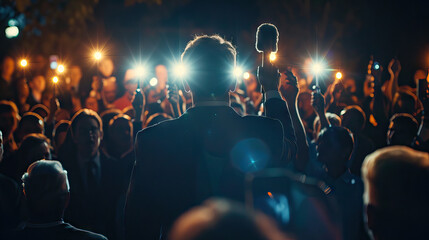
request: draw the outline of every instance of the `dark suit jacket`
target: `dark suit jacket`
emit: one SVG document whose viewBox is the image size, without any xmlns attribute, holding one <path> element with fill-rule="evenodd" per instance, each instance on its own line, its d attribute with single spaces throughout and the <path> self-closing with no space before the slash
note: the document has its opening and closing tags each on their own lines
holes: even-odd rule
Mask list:
<svg viewBox="0 0 429 240">
<path fill-rule="evenodd" d="M 240 117 L 232 108 L 224 106 L 214 107 L 195 107 L 190 109 L 178 119 L 166 121 L 152 127 L 146 128 L 138 133 L 135 146 L 136 160 L 130 184 L 125 216 L 126 234 L 127 239 L 158 239 L 160 234 L 167 232 L 170 225 L 180 214 L 210 197 L 217 196 L 244 202 L 244 181 L 245 173 L 258 171 L 268 167 L 278 167 L 286 164 L 287 158 L 295 152 L 295 139 L 288 111 L 284 101 L 280 99 L 272 99 L 266 103 L 266 111 L 267 115 L 277 116 L 281 121 L 268 118 L 253 116 Z"/>
<path fill-rule="evenodd" d="M 101 177 L 98 189 L 93 189 L 89 194 L 84 185 L 82 173 L 75 157 L 76 154 L 70 153 L 66 156 L 60 157 L 60 159 L 68 173 L 68 177 L 70 185 L 70 202 L 68 208 L 66 209 L 64 219 L 77 227 L 103 234 L 110 238 L 116 235 L 115 230 L 116 214 L 115 210 L 119 196 L 122 183 L 119 179 L 120 175 L 117 164 L 113 159 L 100 152 L 100 159 Z"/>
<path fill-rule="evenodd" d="M 67 223 L 63 223 L 57 226 L 47 227 L 31 227 L 27 226 L 22 230 L 11 233 L 6 239 L 21 240 L 60 240 L 58 239 L 67 240 L 107 240 L 107 238 L 102 235 L 83 230 L 76 228 L 71 225 Z"/>
</svg>

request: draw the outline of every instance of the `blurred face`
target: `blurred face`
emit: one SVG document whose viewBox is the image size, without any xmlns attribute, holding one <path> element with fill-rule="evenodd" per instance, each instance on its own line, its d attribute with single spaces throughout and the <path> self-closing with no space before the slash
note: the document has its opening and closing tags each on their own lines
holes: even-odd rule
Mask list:
<svg viewBox="0 0 429 240">
<path fill-rule="evenodd" d="M 108 58 L 102 59 L 99 65 L 99 70 L 101 74 L 105 77 L 110 77 L 112 74 L 114 69 L 114 65 L 112 60 Z"/>
<path fill-rule="evenodd" d="M 166 67 L 162 65 L 157 65 L 155 69 L 156 76 L 158 80 L 158 83 L 157 88 L 160 89 L 164 89 L 166 88 L 166 84 L 168 79 L 168 74 L 167 69 Z"/>
<path fill-rule="evenodd" d="M 45 142 L 37 146 L 34 146 L 30 152 L 31 152 L 31 154 L 28 158 L 30 164 L 41 159 L 50 160 L 51 158 L 51 152 L 48 143 Z"/>
<path fill-rule="evenodd" d="M 17 126 L 17 121 L 16 116 L 14 112 L 10 112 L 6 113 L 1 113 L 0 116 L 0 132 L 1 130 L 3 134 L 5 138 L 5 139 L 9 139 L 12 135 L 15 130 L 16 130 Z"/>
<path fill-rule="evenodd" d="M 258 84 L 256 78 L 252 75 L 248 78 L 250 79 L 244 79 L 244 84 L 245 82 L 246 89 L 248 92 L 252 92 L 257 91 L 257 88 Z"/>
<path fill-rule="evenodd" d="M 15 64 L 12 58 L 8 57 L 4 59 L 2 66 L 2 74 L 3 74 L 10 77 L 13 73 L 15 69 Z"/>
<path fill-rule="evenodd" d="M 116 100 L 117 87 L 115 82 L 111 81 L 106 81 L 104 85 L 103 86 L 103 90 L 104 96 L 107 101 L 107 102 L 111 103 Z"/>
<path fill-rule="evenodd" d="M 17 88 L 19 100 L 22 103 L 24 103 L 28 97 L 29 95 L 29 88 L 24 78 L 20 79 L 19 79 L 17 83 Z"/>
<path fill-rule="evenodd" d="M 33 91 L 42 92 L 45 90 L 46 84 L 45 78 L 42 76 L 36 76 L 29 84 L 30 87 Z"/>
<path fill-rule="evenodd" d="M 76 66 L 72 66 L 69 72 L 70 72 L 70 81 L 71 79 L 70 85 L 73 86 L 78 86 L 82 77 L 82 73 L 80 67 Z"/>
<path fill-rule="evenodd" d="M 116 146 L 121 146 L 122 148 L 126 148 L 125 150 L 132 146 L 132 135 L 130 123 L 128 120 L 124 119 L 120 118 L 122 119 L 117 119 L 109 129 L 112 142 L 114 142 Z"/>
<path fill-rule="evenodd" d="M 98 112 L 99 108 L 97 99 L 93 97 L 88 97 L 85 102 L 85 108 L 87 108 L 96 111 L 94 112 Z"/>
<path fill-rule="evenodd" d="M 356 85 L 354 80 L 352 79 L 347 79 L 344 83 L 344 87 L 347 92 L 354 93 L 356 92 Z"/>
<path fill-rule="evenodd" d="M 100 127 L 95 119 L 91 117 L 86 117 L 78 121 L 75 129 L 73 130 L 74 132 L 73 140 L 77 147 L 78 151 L 80 155 L 86 157 L 90 157 L 95 156 L 99 148 L 102 137 L 102 133 Z"/>
</svg>

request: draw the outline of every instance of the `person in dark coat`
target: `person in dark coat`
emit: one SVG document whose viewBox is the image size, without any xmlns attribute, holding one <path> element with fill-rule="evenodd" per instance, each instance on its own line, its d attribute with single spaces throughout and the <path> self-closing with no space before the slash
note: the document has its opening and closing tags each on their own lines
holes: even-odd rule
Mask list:
<svg viewBox="0 0 429 240">
<path fill-rule="evenodd" d="M 182 56 L 182 63 L 193 67 L 186 81 L 186 88 L 192 90 L 194 106 L 177 119 L 165 121 L 138 132 L 135 145 L 136 159 L 131 179 L 125 213 L 125 234 L 127 239 L 155 239 L 164 238 L 172 222 L 185 211 L 211 197 L 222 197 L 242 202 L 244 201 L 244 180 L 247 173 L 257 172 L 266 168 L 286 166 L 291 163 L 296 153 L 296 144 L 295 137 L 286 103 L 282 100 L 278 91 L 279 83 L 279 74 L 277 69 L 267 67 L 259 70 L 264 77 L 261 81 L 265 91 L 265 114 L 270 118 L 254 116 L 241 117 L 229 105 L 229 97 L 228 92 L 234 90 L 237 81 L 231 74 L 235 64 L 236 52 L 231 43 L 218 36 L 200 36 L 189 42 Z"/>
</svg>

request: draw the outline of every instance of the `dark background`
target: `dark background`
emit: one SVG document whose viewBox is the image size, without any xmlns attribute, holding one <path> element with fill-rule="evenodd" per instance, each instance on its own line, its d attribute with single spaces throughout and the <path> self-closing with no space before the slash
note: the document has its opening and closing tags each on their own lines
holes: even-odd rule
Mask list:
<svg viewBox="0 0 429 240">
<path fill-rule="evenodd" d="M 0 40 L 1 48 L 0 54 L 11 54 L 17 57 L 41 53 L 46 55 L 57 54 L 65 61 L 86 66 L 90 64 L 91 51 L 96 47 L 103 48 L 107 55 L 111 56 L 118 65 L 118 71 L 132 67 L 135 62 L 141 60 L 153 65 L 160 63 L 169 64 L 175 58 L 179 57 L 187 42 L 196 34 L 218 34 L 233 42 L 239 52 L 238 61 L 247 70 L 254 70 L 259 61 L 254 46 L 256 28 L 263 22 L 273 22 L 279 29 L 280 35 L 278 61 L 280 68 L 287 66 L 301 67 L 305 58 L 315 56 L 317 52 L 328 61 L 330 68 L 343 70 L 346 75 L 363 80 L 369 58 L 371 55 L 385 67 L 391 58 L 396 57 L 401 61 L 403 69 L 400 78 L 400 84 L 410 83 L 416 68 L 429 68 L 429 1 L 398 0 L 382 1 L 327 0 L 244 1 L 232 0 L 185 0 L 181 1 L 167 0 L 59 0 L 41 1 L 21 0 L 15 1 L 5 0 L 1 5 L 0 13 L 2 30 L 7 26 L 7 20 L 12 17 L 20 19 L 20 37 L 12 39 L 6 39 L 2 31 Z"/>
</svg>

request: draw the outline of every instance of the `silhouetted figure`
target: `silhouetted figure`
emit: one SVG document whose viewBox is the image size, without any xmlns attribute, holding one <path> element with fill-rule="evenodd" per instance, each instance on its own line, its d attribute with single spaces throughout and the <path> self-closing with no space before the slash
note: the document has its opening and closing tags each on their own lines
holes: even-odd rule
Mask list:
<svg viewBox="0 0 429 240">
<path fill-rule="evenodd" d="M 343 239 L 361 239 L 364 227 L 363 218 L 363 202 L 362 198 L 363 192 L 363 184 L 360 178 L 352 174 L 348 167 L 348 162 L 352 154 L 354 143 L 352 135 L 348 130 L 342 127 L 330 127 L 322 129 L 320 133 L 317 142 L 318 160 L 324 165 L 325 173 L 321 180 L 326 182 L 331 189 L 331 194 L 337 202 L 341 217 L 342 231 Z"/>
<path fill-rule="evenodd" d="M 20 144 L 23 139 L 29 134 L 33 133 L 44 134 L 44 123 L 43 118 L 36 113 L 30 112 L 26 112 L 19 122 L 15 134 L 15 138 L 17 143 Z"/>
<path fill-rule="evenodd" d="M 356 176 L 360 176 L 361 172 L 361 167 L 364 160 L 367 155 L 375 150 L 375 147 L 373 141 L 362 133 L 365 125 L 366 119 L 365 113 L 363 111 L 360 107 L 356 105 L 352 105 L 347 107 L 341 111 L 341 126 L 346 128 L 350 130 L 353 134 L 354 142 L 354 149 L 349 164 L 351 172 Z"/>
<path fill-rule="evenodd" d="M 365 191 L 364 200 L 366 205 L 367 217 L 367 224 L 373 235 L 375 240 L 418 239 L 427 239 L 429 235 L 429 190 L 428 186 L 429 180 L 429 154 L 416 151 L 404 146 L 392 146 L 378 150 L 371 154 L 366 158 L 362 168 L 362 174 L 365 185 Z"/>
<path fill-rule="evenodd" d="M 34 162 L 41 159 L 51 160 L 51 148 L 49 139 L 45 136 L 39 133 L 27 134 L 20 145 L 19 149 L 12 155 L 4 161 L 2 171 L 2 173 L 15 180 L 18 185 L 21 181 L 21 176 L 25 173 L 27 168 Z"/>
<path fill-rule="evenodd" d="M 399 113 L 392 116 L 390 120 L 389 128 L 387 134 L 387 145 L 396 145 L 411 146 L 415 137 L 417 136 L 418 127 L 418 123 L 411 114 L 403 113 Z"/>
<path fill-rule="evenodd" d="M 18 110 L 16 106 L 13 102 L 9 101 L 0 101 L 0 130 L 3 134 L 4 158 L 6 158 L 12 154 L 18 148 L 13 135 L 17 127 L 19 115 L 18 114 Z M 1 170 L 1 165 L 0 168 Z"/>
<path fill-rule="evenodd" d="M 104 234 L 109 237 L 114 236 L 115 208 L 119 190 L 121 183 L 117 169 L 114 160 L 102 153 L 99 148 L 103 133 L 102 122 L 98 114 L 91 110 L 87 109 L 82 109 L 72 118 L 68 136 L 59 153 L 59 158 L 68 172 L 71 189 L 70 193 L 71 197 L 70 205 L 65 214 L 65 219 L 75 226 Z"/>
<path fill-rule="evenodd" d="M 251 213 L 246 211 L 244 207 L 239 204 L 217 199 L 213 199 L 207 201 L 200 206 L 193 208 L 181 216 L 174 225 L 169 239 L 174 240 L 216 240 L 220 239 L 227 240 L 235 240 L 239 239 L 254 240 L 284 240 L 289 239 L 277 228 L 275 223 L 266 216 L 260 213 Z"/>
<path fill-rule="evenodd" d="M 0 238 L 3 233 L 16 227 L 19 222 L 19 200 L 20 196 L 17 183 L 11 179 L 0 173 Z M 3 156 L 3 140 L 2 133 L 0 130 L 0 163 L 2 162 Z"/>
<path fill-rule="evenodd" d="M 29 218 L 24 227 L 17 231 L 12 232 L 6 239 L 23 240 L 29 239 L 36 240 L 52 240 L 56 239 L 79 240 L 83 239 L 92 240 L 102 240 L 106 239 L 104 236 L 76 228 L 69 224 L 63 221 L 63 215 L 69 201 L 70 196 L 69 189 L 69 185 L 67 177 L 67 173 L 62 167 L 60 163 L 56 161 L 51 161 L 41 160 L 32 164 L 22 178 L 23 184 L 23 189 L 28 209 Z"/>
<path fill-rule="evenodd" d="M 154 239 L 163 238 L 174 219 L 190 208 L 213 196 L 224 197 L 244 202 L 244 175 L 249 172 L 255 172 L 268 167 L 284 166 L 291 161 L 296 151 L 295 138 L 288 110 L 278 91 L 279 77 L 277 69 L 263 69 L 266 95 L 265 114 L 281 121 L 255 116 L 240 117 L 229 105 L 228 92 L 234 89 L 236 82 L 230 71 L 235 65 L 236 52 L 232 44 L 216 35 L 214 36 L 200 36 L 189 42 L 182 56 L 182 61 L 192 67 L 190 77 L 186 79 L 187 88 L 192 91 L 194 106 L 177 119 L 166 121 L 143 130 L 137 135 L 135 148 L 136 160 L 131 180 L 127 202 L 125 219 L 127 239 Z"/>
<path fill-rule="evenodd" d="M 12 100 L 14 96 L 12 95 L 14 94 L 13 87 L 13 74 L 15 70 L 15 62 L 13 58 L 9 56 L 5 56 L 2 61 L 0 71 L 0 100 Z"/>
</svg>

